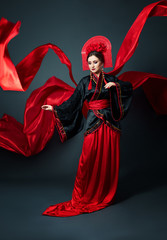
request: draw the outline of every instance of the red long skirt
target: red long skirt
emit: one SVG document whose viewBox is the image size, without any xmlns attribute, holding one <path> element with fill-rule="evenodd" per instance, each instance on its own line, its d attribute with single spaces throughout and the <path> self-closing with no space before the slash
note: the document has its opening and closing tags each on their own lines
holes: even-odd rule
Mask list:
<svg viewBox="0 0 167 240">
<path fill-rule="evenodd" d="M 71 200 L 66 202 L 56 204 L 49 207 L 44 211 L 43 215 L 55 216 L 64 217 L 78 215 L 84 213 L 89 213 L 103 208 L 111 204 L 111 203 L 116 191 L 118 180 L 119 167 L 120 143 L 120 133 L 114 130 L 107 126 L 103 123 L 96 131 L 84 137 L 82 152 L 80 159 Z"/>
</svg>

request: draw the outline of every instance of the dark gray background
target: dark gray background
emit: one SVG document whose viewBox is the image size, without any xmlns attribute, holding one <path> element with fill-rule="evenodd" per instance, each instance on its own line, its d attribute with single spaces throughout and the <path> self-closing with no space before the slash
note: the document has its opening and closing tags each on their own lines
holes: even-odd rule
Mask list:
<svg viewBox="0 0 167 240">
<path fill-rule="evenodd" d="M 92 214 L 69 218 L 52 218 L 41 216 L 42 211 L 47 207 L 52 204 L 70 199 L 83 142 L 83 132 L 61 145 L 57 132 L 42 152 L 37 155 L 28 158 L 8 151 L 1 148 L 0 174 L 1 182 L 1 229 L 2 240 L 9 239 L 89 239 L 93 240 L 106 239 L 166 239 L 167 235 L 165 228 L 167 219 L 166 217 L 167 201 L 166 186 L 167 181 L 166 172 L 167 167 L 166 158 L 167 131 L 166 124 L 167 116 L 157 116 L 150 106 L 141 88 L 135 90 L 132 106 L 126 118 L 122 122 L 120 175 L 115 204 L 110 207 Z M 20 34 L 9 43 L 10 56 L 15 64 L 19 63 L 28 53 L 38 46 L 50 42 L 59 46 L 67 55 L 72 63 L 74 77 L 77 82 L 90 72 L 82 72 L 81 51 L 83 44 L 91 37 L 97 35 L 103 35 L 110 39 L 113 47 L 113 62 L 115 62 L 116 55 L 128 30 L 143 7 L 155 1 L 107 0 L 85 1 L 49 1 L 6 1 L 0 4 L 0 17 L 4 17 L 13 22 L 21 20 Z M 139 45 L 134 55 L 127 63 L 122 72 L 131 70 L 149 72 L 167 76 L 167 51 L 166 47 L 167 35 L 167 17 L 155 17 L 148 20 L 140 37 Z M 22 123 L 26 101 L 32 91 L 45 83 L 48 78 L 54 75 L 74 87 L 69 78 L 66 66 L 61 64 L 57 56 L 50 50 L 44 59 L 40 69 L 30 87 L 26 92 L 12 92 L 0 90 L 0 118 L 6 113 L 14 117 Z"/>
</svg>

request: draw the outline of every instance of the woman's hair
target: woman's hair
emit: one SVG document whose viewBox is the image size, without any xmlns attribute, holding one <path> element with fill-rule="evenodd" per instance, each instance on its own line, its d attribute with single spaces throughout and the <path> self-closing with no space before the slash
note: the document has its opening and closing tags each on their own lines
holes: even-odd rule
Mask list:
<svg viewBox="0 0 167 240">
<path fill-rule="evenodd" d="M 88 58 L 92 56 L 96 56 L 103 64 L 104 62 L 104 57 L 102 53 L 101 52 L 93 51 L 92 51 L 88 54 L 87 59 L 88 62 Z"/>
</svg>

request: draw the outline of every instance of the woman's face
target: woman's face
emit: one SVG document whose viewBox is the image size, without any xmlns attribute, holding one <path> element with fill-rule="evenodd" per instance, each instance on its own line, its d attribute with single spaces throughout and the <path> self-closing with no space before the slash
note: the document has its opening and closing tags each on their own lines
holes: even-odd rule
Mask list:
<svg viewBox="0 0 167 240">
<path fill-rule="evenodd" d="M 97 59 L 97 57 L 93 55 L 89 57 L 88 60 L 88 64 L 90 71 L 98 75 L 99 75 L 102 70 L 103 64 L 99 59 L 98 57 Z"/>
</svg>

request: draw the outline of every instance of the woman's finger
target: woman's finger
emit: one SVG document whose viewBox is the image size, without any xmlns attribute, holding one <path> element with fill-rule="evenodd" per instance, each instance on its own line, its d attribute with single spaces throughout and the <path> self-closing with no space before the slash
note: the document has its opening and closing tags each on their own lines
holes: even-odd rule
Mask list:
<svg viewBox="0 0 167 240">
<path fill-rule="evenodd" d="M 41 107 L 41 108 L 46 110 L 48 107 L 49 106 L 44 105 L 42 106 Z"/>
</svg>

